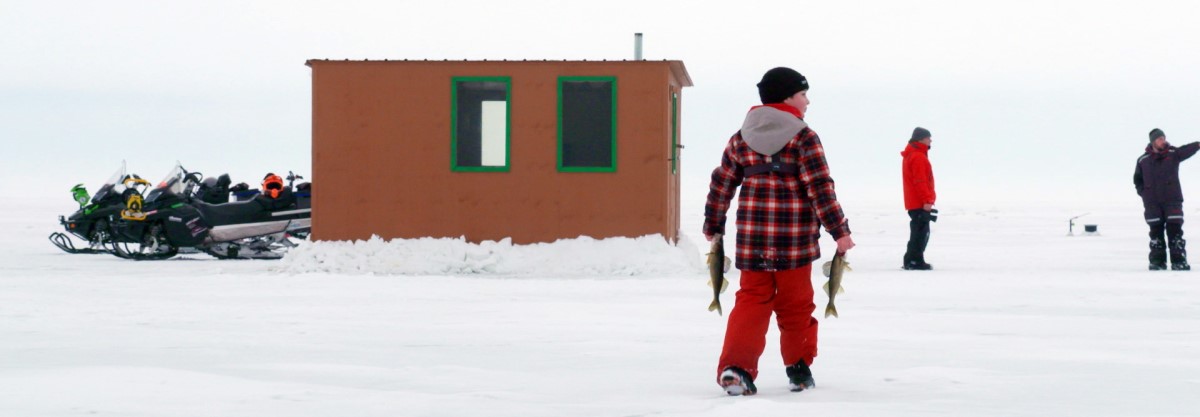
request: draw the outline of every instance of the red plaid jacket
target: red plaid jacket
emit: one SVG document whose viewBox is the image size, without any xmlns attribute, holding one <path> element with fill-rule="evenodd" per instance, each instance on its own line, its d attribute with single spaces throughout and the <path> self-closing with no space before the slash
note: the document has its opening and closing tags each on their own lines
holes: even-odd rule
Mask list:
<svg viewBox="0 0 1200 417">
<path fill-rule="evenodd" d="M 721 165 L 713 171 L 705 209 L 704 235 L 708 237 L 718 233 L 724 234 L 727 210 L 737 187 L 742 187 L 738 202 L 736 248 L 736 267 L 741 270 L 758 271 L 778 271 L 799 268 L 820 258 L 818 221 L 836 240 L 851 233 L 835 193 L 834 186 L 819 138 L 811 129 L 805 127 L 784 145 L 777 155 L 783 164 L 796 164 L 799 175 L 789 175 L 773 172 L 744 176 L 744 169 L 752 165 L 769 162 L 770 156 L 752 150 L 740 131 L 731 138 L 722 156 Z"/>
</svg>

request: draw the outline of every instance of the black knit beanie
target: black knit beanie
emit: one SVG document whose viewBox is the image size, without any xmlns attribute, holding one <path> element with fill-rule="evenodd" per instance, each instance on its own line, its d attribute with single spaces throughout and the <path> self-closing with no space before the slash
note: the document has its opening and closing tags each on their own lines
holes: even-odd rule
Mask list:
<svg viewBox="0 0 1200 417">
<path fill-rule="evenodd" d="M 920 127 L 916 127 L 913 132 L 909 142 L 913 142 L 927 138 L 931 137 L 930 131 L 924 128 Z"/>
<path fill-rule="evenodd" d="M 1158 138 L 1158 137 L 1162 137 L 1166 135 L 1165 134 L 1161 129 L 1156 128 L 1149 132 L 1149 140 L 1152 142 Z"/>
<path fill-rule="evenodd" d="M 765 104 L 780 103 L 801 91 L 808 90 L 809 86 L 805 77 L 798 72 L 792 69 L 784 67 L 777 67 L 768 71 L 763 75 L 762 79 L 757 85 L 761 101 Z"/>
</svg>

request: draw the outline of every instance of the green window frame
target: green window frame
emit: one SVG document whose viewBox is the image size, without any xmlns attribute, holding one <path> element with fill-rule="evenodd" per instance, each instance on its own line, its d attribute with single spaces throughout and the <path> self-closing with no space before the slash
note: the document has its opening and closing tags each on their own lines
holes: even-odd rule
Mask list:
<svg viewBox="0 0 1200 417">
<path fill-rule="evenodd" d="M 617 78 L 613 76 L 560 76 L 557 83 L 558 101 L 557 131 L 558 135 L 558 149 L 557 166 L 559 172 L 617 172 Z M 601 90 L 606 87 L 610 90 L 606 93 Z"/>
<path fill-rule="evenodd" d="M 678 166 L 679 148 L 678 144 L 679 122 L 678 104 L 679 98 L 678 93 L 672 91 L 670 101 L 670 124 L 670 146 L 671 174 L 678 174 Z"/>
<path fill-rule="evenodd" d="M 471 77 L 451 77 L 451 171 L 456 172 L 509 172 L 511 164 L 511 143 L 512 87 L 511 76 L 493 76 L 483 77 L 473 76 Z M 496 125 L 499 108 L 496 104 L 500 95 L 498 90 L 503 85 L 503 165 L 499 164 L 498 129 Z"/>
</svg>

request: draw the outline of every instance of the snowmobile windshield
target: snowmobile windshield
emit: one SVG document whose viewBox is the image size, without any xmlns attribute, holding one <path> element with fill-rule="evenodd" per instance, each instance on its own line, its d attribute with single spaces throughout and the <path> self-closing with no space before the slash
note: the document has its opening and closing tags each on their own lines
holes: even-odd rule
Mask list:
<svg viewBox="0 0 1200 417">
<path fill-rule="evenodd" d="M 182 195 L 185 189 L 184 179 L 186 172 L 181 165 L 177 164 L 167 175 L 164 179 L 157 184 L 153 190 L 151 190 L 145 199 L 145 203 L 150 203 L 160 198 L 165 194 Z"/>
<path fill-rule="evenodd" d="M 119 168 L 97 191 L 91 201 L 95 205 L 110 194 L 114 192 L 114 188 L 123 188 L 115 190 L 116 193 L 124 192 L 123 185 L 120 184 L 126 173 L 126 165 L 123 161 Z"/>
</svg>

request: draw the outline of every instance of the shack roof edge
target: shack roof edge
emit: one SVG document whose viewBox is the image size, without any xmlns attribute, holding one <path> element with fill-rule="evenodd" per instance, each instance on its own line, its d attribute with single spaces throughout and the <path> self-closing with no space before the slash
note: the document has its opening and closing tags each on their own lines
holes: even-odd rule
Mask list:
<svg viewBox="0 0 1200 417">
<path fill-rule="evenodd" d="M 570 63 L 623 64 L 668 64 L 673 74 L 679 79 L 683 86 L 689 87 L 694 85 L 683 61 L 679 60 L 581 60 L 517 59 L 488 60 L 408 59 L 397 60 L 383 59 L 364 59 L 356 60 L 344 59 L 340 60 L 334 59 L 310 59 L 305 61 L 305 65 L 311 67 L 313 63 L 429 63 L 433 62 L 474 64 L 479 63 L 493 64 L 498 63 Z"/>
</svg>

